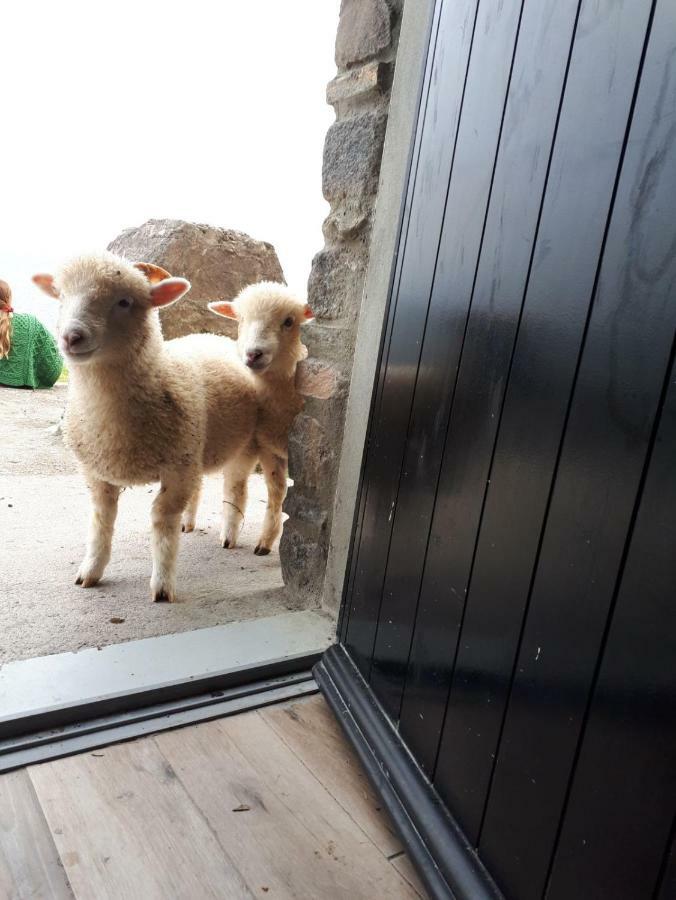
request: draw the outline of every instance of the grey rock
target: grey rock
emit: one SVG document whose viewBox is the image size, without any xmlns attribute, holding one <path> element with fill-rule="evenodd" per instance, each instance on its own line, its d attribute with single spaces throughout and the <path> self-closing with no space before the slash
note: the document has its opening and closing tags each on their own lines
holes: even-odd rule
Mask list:
<svg viewBox="0 0 676 900">
<path fill-rule="evenodd" d="M 283 272 L 274 247 L 269 243 L 257 240 L 242 232 L 177 220 L 150 220 L 139 227 L 127 229 L 112 241 L 108 249 L 132 261 L 143 261 L 162 266 L 173 275 L 187 278 L 192 283 L 191 291 L 177 303 L 160 312 L 164 336 L 169 339 L 191 333 L 210 332 L 236 336 L 236 322 L 212 314 L 207 308 L 208 301 L 219 299 L 232 299 L 247 285 L 265 280 L 284 281 Z"/>
<path fill-rule="evenodd" d="M 359 115 L 335 122 L 329 129 L 325 140 L 322 177 L 323 195 L 332 205 L 347 197 L 360 197 L 376 195 L 387 119 L 387 110 L 377 109 Z"/>
<path fill-rule="evenodd" d="M 293 480 L 301 483 L 303 491 L 314 491 L 322 486 L 329 475 L 334 458 L 333 452 L 326 438 L 324 429 L 317 419 L 309 415 L 301 414 L 295 419 L 289 441 L 289 471 Z"/>
<path fill-rule="evenodd" d="M 385 0 L 342 0 L 335 49 L 335 61 L 338 68 L 344 68 L 352 64 L 370 59 L 389 47 L 392 37 L 390 8 Z"/>
<path fill-rule="evenodd" d="M 392 66 L 388 63 L 377 61 L 371 61 L 357 68 L 351 69 L 344 73 L 337 76 L 328 84 L 326 93 L 327 103 L 336 106 L 340 103 L 350 100 L 362 102 L 386 91 L 390 88 Z"/>
<path fill-rule="evenodd" d="M 362 290 L 367 264 L 367 255 L 366 248 L 352 245 L 339 245 L 335 247 L 326 247 L 315 256 L 308 283 L 308 301 L 316 316 L 322 319 L 335 319 L 354 314 L 356 302 Z"/>
</svg>

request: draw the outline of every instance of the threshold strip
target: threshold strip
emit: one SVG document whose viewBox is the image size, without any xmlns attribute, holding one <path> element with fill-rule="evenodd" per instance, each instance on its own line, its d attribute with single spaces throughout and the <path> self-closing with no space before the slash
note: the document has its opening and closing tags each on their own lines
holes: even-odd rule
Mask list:
<svg viewBox="0 0 676 900">
<path fill-rule="evenodd" d="M 0 773 L 24 766 L 46 761 L 150 734 L 217 718 L 223 717 L 316 693 L 318 688 L 310 670 L 251 683 L 117 713 L 10 738 L 0 741 Z"/>
</svg>

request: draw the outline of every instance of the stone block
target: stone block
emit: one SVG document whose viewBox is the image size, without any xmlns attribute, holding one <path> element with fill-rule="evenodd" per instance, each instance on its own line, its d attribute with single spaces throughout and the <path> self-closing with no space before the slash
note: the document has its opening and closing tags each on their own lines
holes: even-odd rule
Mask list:
<svg viewBox="0 0 676 900">
<path fill-rule="evenodd" d="M 333 79 L 327 86 L 326 98 L 328 103 L 334 106 L 344 101 L 358 99 L 362 101 L 374 94 L 378 94 L 388 90 L 390 86 L 391 76 L 391 65 L 383 62 L 372 61 L 354 69 L 349 70 Z"/>
<path fill-rule="evenodd" d="M 335 61 L 338 68 L 345 68 L 353 64 L 373 58 L 388 48 L 392 40 L 391 14 L 386 0 L 342 0 L 335 49 Z"/>
<path fill-rule="evenodd" d="M 324 196 L 333 205 L 348 197 L 364 198 L 365 194 L 373 197 L 377 191 L 381 159 L 388 112 L 382 108 L 335 122 L 327 133 L 324 149 L 322 184 Z"/>
<path fill-rule="evenodd" d="M 339 319 L 353 312 L 358 303 L 363 286 L 367 263 L 367 251 L 363 245 L 350 245 L 325 248 L 315 256 L 308 282 L 308 301 L 316 316 L 322 320 L 332 320 Z"/>
</svg>

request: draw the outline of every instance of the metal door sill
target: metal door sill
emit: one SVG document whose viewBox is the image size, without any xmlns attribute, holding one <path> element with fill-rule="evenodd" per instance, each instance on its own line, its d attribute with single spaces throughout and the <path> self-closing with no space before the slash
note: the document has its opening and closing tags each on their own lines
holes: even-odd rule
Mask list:
<svg viewBox="0 0 676 900">
<path fill-rule="evenodd" d="M 309 670 L 335 638 L 333 620 L 318 611 L 304 611 L 109 646 L 9 663 L 0 669 L 0 771 L 46 757 L 40 748 L 52 747 L 51 757 L 128 737 L 163 728 L 228 714 L 231 704 L 234 711 L 314 690 Z M 263 699 L 270 690 L 272 699 Z"/>
</svg>

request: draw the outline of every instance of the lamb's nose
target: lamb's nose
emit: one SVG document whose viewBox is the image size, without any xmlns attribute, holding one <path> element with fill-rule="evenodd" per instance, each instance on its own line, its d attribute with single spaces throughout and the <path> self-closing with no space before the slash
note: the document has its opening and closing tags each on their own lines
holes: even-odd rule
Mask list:
<svg viewBox="0 0 676 900">
<path fill-rule="evenodd" d="M 77 352 L 78 344 L 81 344 L 85 335 L 81 328 L 74 327 L 65 331 L 62 336 L 63 341 L 69 351 Z"/>
<path fill-rule="evenodd" d="M 250 365 L 260 359 L 263 355 L 263 351 L 259 349 L 254 349 L 246 352 L 246 361 L 248 365 Z"/>
</svg>

